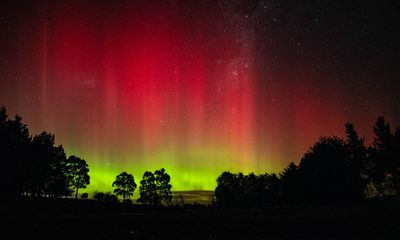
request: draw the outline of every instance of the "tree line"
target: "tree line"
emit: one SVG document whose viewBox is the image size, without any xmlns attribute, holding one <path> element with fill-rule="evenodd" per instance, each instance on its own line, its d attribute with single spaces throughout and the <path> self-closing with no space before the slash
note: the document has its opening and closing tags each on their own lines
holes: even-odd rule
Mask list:
<svg viewBox="0 0 400 240">
<path fill-rule="evenodd" d="M 89 170 L 88 166 L 85 160 L 75 156 L 66 156 L 63 146 L 55 144 L 55 138 L 54 134 L 43 132 L 34 136 L 30 135 L 28 127 L 22 123 L 22 118 L 16 114 L 14 119 L 9 118 L 5 107 L 0 107 L 0 157 L 1 161 L 0 174 L 0 188 L 3 194 L 7 198 L 15 198 L 23 195 L 35 197 L 46 196 L 51 197 L 70 196 L 74 191 L 77 198 L 79 189 L 84 188 L 90 183 Z"/>
<path fill-rule="evenodd" d="M 47 132 L 43 132 L 34 136 L 30 135 L 28 127 L 22 123 L 22 118 L 16 114 L 15 119 L 9 118 L 5 107 L 0 107 L 0 188 L 5 198 L 16 198 L 21 196 L 42 197 L 56 197 L 71 196 L 74 192 L 75 198 L 78 198 L 79 189 L 85 188 L 90 184 L 89 167 L 85 160 L 76 156 L 66 156 L 63 146 L 55 144 L 55 135 Z M 156 206 L 170 203 L 172 198 L 170 177 L 163 168 L 154 172 L 146 171 L 144 174 L 139 186 L 140 196 L 138 202 L 148 205 Z M 126 172 L 117 175 L 112 185 L 115 194 L 122 197 L 124 201 L 129 200 L 137 186 L 134 180 L 133 175 Z M 117 201 L 116 195 L 98 193 L 95 199 L 102 200 Z M 88 194 L 84 193 L 81 198 L 87 198 Z"/>
<path fill-rule="evenodd" d="M 374 138 L 370 145 L 366 146 L 364 138 L 359 136 L 353 124 L 349 122 L 345 124 L 346 138 L 341 138 L 336 136 L 322 137 L 305 153 L 298 165 L 292 162 L 279 174 L 270 174 L 266 173 L 261 175 L 224 172 L 217 178 L 217 186 L 215 190 L 215 198 L 217 206 L 226 207 L 243 206 L 247 207 L 258 206 L 274 206 L 284 204 L 319 204 L 359 202 L 368 197 L 382 197 L 390 195 L 400 195 L 400 129 L 392 130 L 390 125 L 383 117 L 379 117 L 373 126 Z M 55 144 L 55 134 L 44 132 L 31 136 L 26 125 L 22 123 L 22 118 L 17 115 L 13 119 L 8 116 L 5 107 L 0 107 L 0 187 L 4 197 L 9 198 L 16 198 L 20 196 L 43 197 L 57 197 L 74 195 L 78 198 L 78 191 L 90 184 L 89 167 L 85 160 L 75 156 L 66 156 L 63 146 Z M 146 170 L 140 182 L 138 203 L 155 206 L 162 205 L 170 205 L 172 198 L 170 177 L 163 168 L 152 172 Z M 126 172 L 121 172 L 112 184 L 115 194 L 122 197 L 124 201 L 129 201 L 137 187 L 133 175 Z M 98 193 L 94 198 L 100 200 L 113 199 L 117 201 L 116 196 L 112 194 Z M 89 197 L 85 192 L 82 197 Z"/>
<path fill-rule="evenodd" d="M 374 138 L 371 145 L 366 146 L 365 139 L 360 137 L 351 121 L 345 124 L 346 138 L 341 138 L 336 136 L 322 137 L 304 154 L 298 165 L 292 162 L 280 174 L 270 174 L 266 173 L 261 175 L 224 172 L 217 178 L 217 186 L 215 190 L 216 202 L 218 206 L 227 207 L 236 207 L 273 206 L 285 204 L 327 204 L 354 203 L 359 202 L 368 197 L 383 197 L 391 195 L 400 195 L 400 129 L 392 130 L 390 125 L 383 117 L 379 117 L 373 126 Z"/>
<path fill-rule="evenodd" d="M 172 186 L 170 183 L 170 175 L 166 172 L 164 168 L 155 171 L 154 173 L 150 171 L 146 171 L 143 175 L 142 179 L 140 182 L 139 193 L 140 197 L 137 201 L 142 204 L 154 206 L 169 205 L 172 199 L 172 194 L 171 190 Z M 137 186 L 137 185 L 132 174 L 125 172 L 123 172 L 117 175 L 115 181 L 111 184 L 114 189 L 114 193 L 118 196 L 122 196 L 124 202 L 131 202 L 130 198 L 133 194 Z M 112 195 L 108 194 L 100 193 L 95 194 L 95 199 L 100 200 L 109 200 Z"/>
</svg>

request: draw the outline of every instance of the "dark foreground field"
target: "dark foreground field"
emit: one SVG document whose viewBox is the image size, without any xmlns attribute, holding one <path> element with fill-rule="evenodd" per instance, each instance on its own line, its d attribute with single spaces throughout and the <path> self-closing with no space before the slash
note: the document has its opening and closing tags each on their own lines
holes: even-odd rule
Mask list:
<svg viewBox="0 0 400 240">
<path fill-rule="evenodd" d="M 160 209 L 156 210 L 146 209 L 140 206 L 109 205 L 89 200 L 47 200 L 23 201 L 14 204 L 1 203 L 1 239 L 146 239 L 400 239 L 400 204 L 393 202 L 367 203 L 357 206 L 293 207 L 285 207 L 268 209 L 246 210 L 221 210 L 201 208 L 171 209 Z"/>
</svg>

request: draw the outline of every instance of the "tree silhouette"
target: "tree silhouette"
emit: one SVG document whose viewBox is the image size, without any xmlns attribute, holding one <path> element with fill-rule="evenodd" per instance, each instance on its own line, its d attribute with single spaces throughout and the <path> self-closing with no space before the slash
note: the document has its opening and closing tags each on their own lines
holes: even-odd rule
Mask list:
<svg viewBox="0 0 400 240">
<path fill-rule="evenodd" d="M 391 129 L 390 124 L 385 121 L 384 117 L 379 117 L 375 123 L 373 129 L 375 136 L 372 144 L 372 148 L 369 149 L 369 159 L 373 167 L 371 172 L 370 170 L 370 176 L 375 185 L 378 190 L 379 195 L 389 194 L 394 191 L 399 195 L 400 189 L 400 147 L 399 136 L 400 134 L 398 128 L 393 134 Z"/>
<path fill-rule="evenodd" d="M 379 194 L 383 196 L 388 189 L 389 183 L 390 182 L 389 175 L 389 170 L 391 167 L 391 153 L 393 142 L 393 136 L 391 130 L 390 124 L 386 122 L 383 117 L 379 117 L 375 123 L 373 129 L 375 136 L 372 144 L 373 148 L 371 151 L 371 157 L 374 162 L 374 167 L 373 178 L 378 190 Z"/>
<path fill-rule="evenodd" d="M 75 190 L 75 198 L 77 199 L 78 194 L 78 190 L 81 188 L 86 188 L 87 185 L 90 184 L 90 176 L 88 175 L 89 169 L 87 164 L 85 160 L 75 156 L 71 156 L 67 159 L 66 164 L 66 172 L 68 181 L 70 186 L 72 186 Z"/>
<path fill-rule="evenodd" d="M 170 177 L 163 168 L 159 170 L 156 170 L 154 174 L 152 172 L 148 171 L 145 172 L 141 181 L 139 189 L 140 193 L 140 197 L 137 201 L 147 205 L 157 206 L 162 204 L 168 204 L 171 202 L 172 198 L 170 179 Z"/>
<path fill-rule="evenodd" d="M 141 182 L 140 180 L 140 185 L 139 189 L 140 195 L 138 202 L 148 205 L 154 206 L 161 205 L 161 200 L 157 193 L 157 186 L 155 181 L 155 177 L 153 173 L 149 171 L 146 171 L 143 176 Z"/>
<path fill-rule="evenodd" d="M 293 162 L 278 175 L 272 174 L 253 175 L 253 174 L 245 175 L 241 173 L 235 174 L 228 172 L 223 172 L 217 179 L 217 186 L 215 190 L 216 204 L 221 207 L 235 207 L 274 206 L 282 203 L 295 204 L 323 204 L 357 202 L 362 200 L 365 196 L 366 189 L 369 191 L 372 182 L 378 190 L 381 196 L 395 193 L 400 194 L 400 129 L 396 129 L 393 134 L 389 124 L 380 116 L 373 127 L 375 136 L 371 147 L 365 147 L 364 138 L 360 138 L 352 122 L 345 123 L 346 133 L 346 140 L 336 137 L 322 137 L 305 153 L 298 166 Z"/>
<path fill-rule="evenodd" d="M 71 194 L 71 190 L 69 188 L 66 173 L 66 159 L 67 161 L 66 155 L 64 149 L 62 145 L 53 148 L 54 153 L 50 168 L 49 178 L 48 179 L 45 186 L 45 190 L 48 195 L 55 197 L 64 196 L 68 196 Z"/>
<path fill-rule="evenodd" d="M 273 206 L 281 203 L 282 193 L 281 181 L 276 174 L 268 174 L 256 175 L 252 173 L 245 175 L 243 173 L 233 174 L 229 172 L 223 172 L 217 179 L 217 186 L 215 190 L 216 204 L 221 207 L 252 207 Z"/>
<path fill-rule="evenodd" d="M 122 172 L 122 173 L 116 176 L 116 179 L 111 186 L 115 188 L 114 193 L 117 195 L 122 196 L 124 201 L 125 201 L 127 196 L 129 200 L 131 195 L 132 196 L 137 186 L 134 180 L 134 179 L 133 175 L 126 172 Z"/>
<path fill-rule="evenodd" d="M 364 138 L 360 138 L 352 122 L 349 122 L 345 124 L 346 132 L 346 143 L 349 148 L 351 156 L 350 156 L 353 160 L 355 162 L 360 166 L 361 166 L 366 157 L 366 148 L 364 142 Z"/>
<path fill-rule="evenodd" d="M 281 181 L 278 176 L 274 173 L 270 174 L 266 174 L 260 176 L 264 179 L 263 184 L 260 186 L 263 188 L 265 192 L 265 196 L 263 199 L 264 205 L 270 206 L 274 206 L 280 204 L 282 201 L 282 185 Z"/>
<path fill-rule="evenodd" d="M 393 155 L 394 160 L 393 175 L 394 182 L 397 194 L 398 195 L 400 195 L 400 129 L 398 128 L 397 128 L 394 134 L 394 151 Z"/>
<path fill-rule="evenodd" d="M 242 205 L 248 207 L 254 206 L 260 204 L 258 204 L 262 197 L 260 196 L 263 196 L 259 184 L 259 180 L 263 180 L 261 176 L 256 176 L 253 172 L 248 175 L 244 175 L 243 173 L 240 173 L 236 175 L 237 179 L 237 182 L 238 186 L 236 186 L 237 191 L 242 194 L 237 194 L 236 205 Z"/>
<path fill-rule="evenodd" d="M 2 167 L 0 169 L 0 186 L 3 196 L 14 198 L 19 196 L 24 190 L 24 186 L 27 181 L 26 177 L 28 161 L 30 157 L 30 149 L 31 139 L 29 135 L 29 131 L 26 125 L 22 123 L 22 119 L 20 116 L 16 115 L 14 119 L 9 119 L 6 108 L 1 106 L 0 111 L 0 158 Z"/>
<path fill-rule="evenodd" d="M 32 156 L 29 162 L 29 170 L 27 175 L 28 179 L 28 188 L 31 196 L 41 196 L 46 193 L 46 186 L 50 178 L 52 170 L 52 164 L 56 162 L 55 147 L 55 135 L 45 132 L 42 133 L 33 137 L 31 146 L 32 150 Z"/>
<path fill-rule="evenodd" d="M 5 107 L 0 107 L 0 158 L 2 166 L 0 169 L 0 186 L 4 196 L 13 198 L 23 195 L 30 195 L 31 197 L 44 196 L 56 197 L 66 195 L 70 195 L 69 183 L 67 177 L 66 155 L 62 146 L 55 146 L 55 138 L 54 134 L 43 132 L 32 137 L 29 135 L 29 131 L 26 125 L 22 123 L 22 118 L 16 114 L 15 119 L 9 118 Z"/>
<path fill-rule="evenodd" d="M 238 192 L 237 191 L 238 183 L 236 175 L 227 171 L 224 171 L 217 179 L 217 186 L 215 190 L 216 202 L 217 206 L 230 207 L 235 205 L 237 201 L 237 195 L 242 193 Z"/>
<path fill-rule="evenodd" d="M 172 199 L 172 195 L 171 190 L 172 186 L 170 183 L 170 177 L 168 173 L 167 174 L 164 168 L 163 168 L 159 170 L 156 170 L 154 174 L 155 176 L 155 181 L 157 188 L 157 193 L 162 203 L 167 204 L 169 204 L 170 203 Z"/>
<path fill-rule="evenodd" d="M 280 173 L 280 177 L 282 184 L 282 192 L 284 201 L 289 204 L 296 204 L 299 202 L 299 198 L 301 195 L 301 191 L 299 191 L 300 186 L 299 183 L 300 179 L 298 167 L 294 162 L 292 162 Z"/>
<path fill-rule="evenodd" d="M 347 174 L 352 176 L 350 177 L 355 180 L 350 182 L 356 185 L 351 188 L 356 189 L 365 189 L 368 180 L 366 168 L 366 164 L 367 149 L 364 144 L 364 138 L 360 138 L 352 122 L 347 122 L 345 125 L 346 138 L 345 142 L 347 147 L 349 151 L 349 161 L 350 167 Z"/>
<path fill-rule="evenodd" d="M 335 137 L 323 137 L 306 152 L 300 163 L 299 168 L 302 186 L 301 187 L 303 199 L 306 203 L 315 203 L 319 204 L 324 203 L 333 203 L 358 201 L 362 196 L 363 190 L 358 184 L 360 181 L 360 174 L 353 174 L 357 171 L 351 161 L 350 153 L 343 139 L 333 136 Z"/>
</svg>

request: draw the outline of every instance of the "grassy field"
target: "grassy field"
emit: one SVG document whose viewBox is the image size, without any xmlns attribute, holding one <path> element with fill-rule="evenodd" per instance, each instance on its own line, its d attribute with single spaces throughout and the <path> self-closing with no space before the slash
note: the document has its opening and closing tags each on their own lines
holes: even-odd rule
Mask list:
<svg viewBox="0 0 400 240">
<path fill-rule="evenodd" d="M 197 190 L 199 191 L 192 190 L 194 191 L 174 191 L 173 194 L 176 197 L 180 195 L 182 196 L 185 204 L 200 204 L 207 205 L 211 204 L 212 200 L 214 197 L 214 191 L 205 191 Z"/>
<path fill-rule="evenodd" d="M 202 190 L 194 190 L 190 191 L 173 191 L 172 193 L 173 197 L 172 202 L 175 204 L 181 204 L 180 196 L 182 197 L 184 205 L 185 204 L 193 204 L 210 205 L 212 202 L 213 197 L 214 199 L 214 191 Z M 132 199 L 133 203 L 137 203 L 137 200 L 139 196 L 134 196 Z"/>
<path fill-rule="evenodd" d="M 54 199 L 44 199 L 40 200 L 24 200 L 11 204 L 4 201 L 1 205 L 2 239 L 398 239 L 400 235 L 399 221 L 400 217 L 400 206 L 398 202 L 365 203 L 361 205 L 353 206 L 284 207 L 265 209 L 233 209 L 227 210 L 204 208 L 189 208 L 150 209 L 139 205 L 107 204 L 90 200 Z"/>
</svg>

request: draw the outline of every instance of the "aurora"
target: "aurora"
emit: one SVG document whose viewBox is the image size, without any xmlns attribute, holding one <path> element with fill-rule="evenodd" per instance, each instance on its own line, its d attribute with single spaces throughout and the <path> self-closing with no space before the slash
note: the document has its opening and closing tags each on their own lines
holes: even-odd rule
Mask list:
<svg viewBox="0 0 400 240">
<path fill-rule="evenodd" d="M 388 72 L 369 69 L 371 63 L 354 60 L 363 67 L 358 70 L 348 65 L 348 61 L 340 63 L 342 46 L 333 47 L 327 54 L 324 46 L 316 44 L 325 41 L 333 46 L 336 39 L 324 39 L 329 30 L 318 28 L 325 20 L 307 14 L 296 26 L 284 26 L 286 20 L 292 17 L 279 14 L 278 5 L 267 5 L 263 2 L 245 4 L 241 1 L 175 1 L 173 5 L 165 1 L 121 1 L 115 4 L 86 2 L 82 4 L 70 1 L 44 1 L 38 5 L 28 3 L 11 17 L 10 35 L 2 38 L 8 47 L 1 49 L 10 64 L 1 67 L 0 104 L 5 104 L 10 112 L 21 114 L 34 133 L 45 130 L 56 134 L 57 143 L 62 144 L 68 154 L 82 156 L 90 166 L 91 183 L 87 191 L 109 191 L 117 173 L 128 171 L 139 180 L 144 171 L 165 168 L 171 176 L 172 190 L 214 190 L 219 173 L 226 170 L 247 173 L 280 172 L 290 161 L 299 161 L 302 155 L 320 135 L 343 135 L 343 122 L 353 121 L 369 141 L 371 124 L 379 114 L 395 121 L 399 111 L 398 96 L 390 87 L 396 75 L 389 75 L 391 66 L 387 64 Z M 299 34 L 296 29 L 303 29 L 307 28 L 312 36 Z M 372 86 L 378 79 L 383 79 L 379 86 Z M 369 97 L 379 95 L 376 101 Z"/>
</svg>

